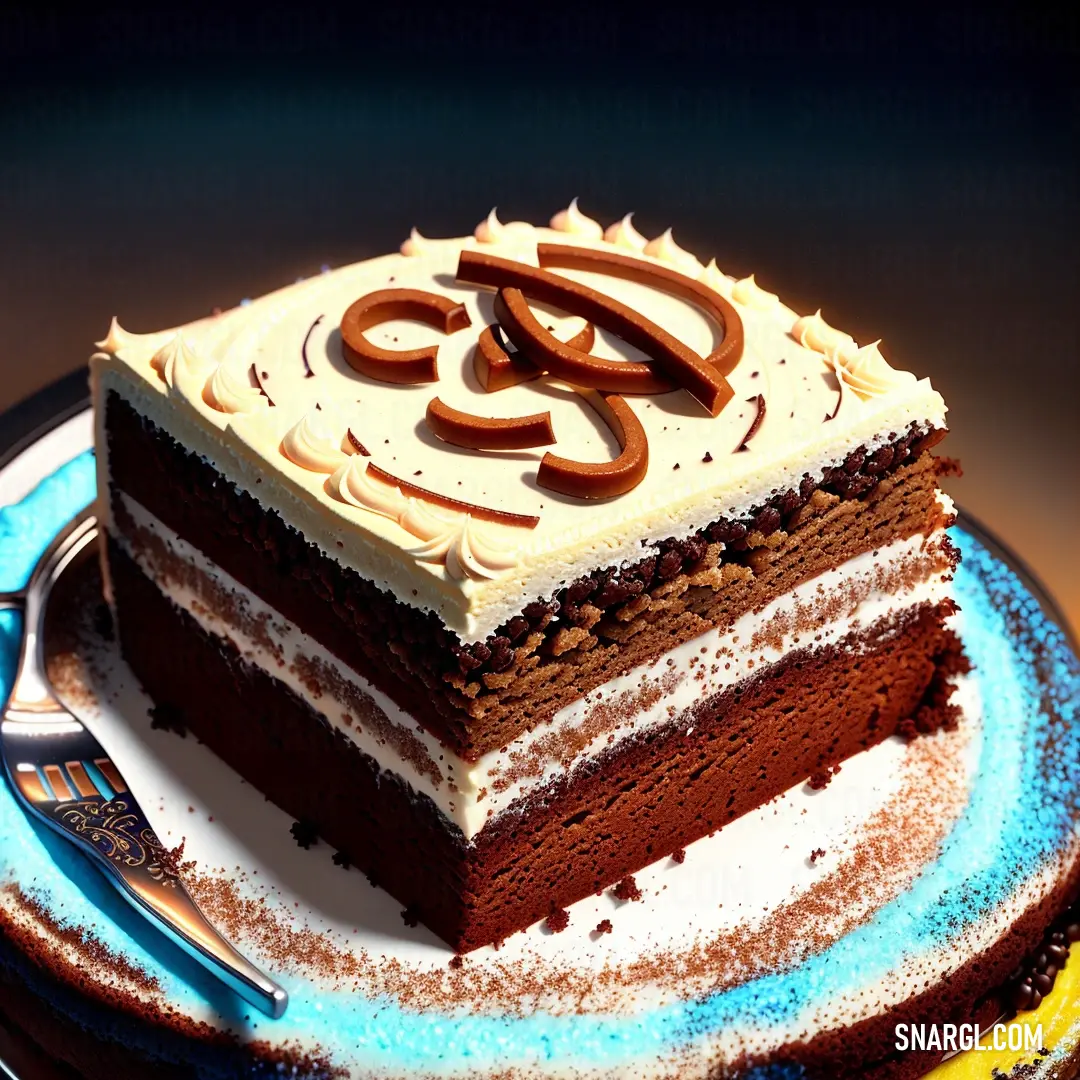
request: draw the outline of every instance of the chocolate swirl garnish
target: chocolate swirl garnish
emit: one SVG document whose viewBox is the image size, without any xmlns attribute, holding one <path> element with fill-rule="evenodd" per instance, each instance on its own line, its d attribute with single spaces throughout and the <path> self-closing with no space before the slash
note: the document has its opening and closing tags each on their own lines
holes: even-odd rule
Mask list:
<svg viewBox="0 0 1080 1080">
<path fill-rule="evenodd" d="M 749 449 L 748 445 L 750 441 L 757 433 L 765 417 L 766 411 L 766 402 L 763 394 L 759 394 L 754 398 L 747 399 L 748 403 L 754 403 L 756 406 L 756 414 L 752 423 L 746 434 L 740 444 L 737 448 L 736 452 L 743 452 Z"/>
<path fill-rule="evenodd" d="M 350 427 L 347 431 L 347 440 L 357 453 L 364 457 L 371 457 L 370 453 L 364 445 L 356 436 Z"/>
<path fill-rule="evenodd" d="M 612 332 L 653 359 L 665 374 L 699 401 L 711 415 L 716 416 L 733 395 L 731 386 L 719 370 L 662 328 L 631 308 L 588 287 L 538 268 L 478 251 L 466 250 L 460 253 L 457 280 L 501 289 L 517 289 L 534 300 L 553 304 Z"/>
<path fill-rule="evenodd" d="M 588 499 L 612 498 L 630 491 L 644 479 L 648 466 L 648 444 L 643 426 L 623 398 L 614 394 L 603 395 L 594 391 L 585 391 L 582 395 L 604 420 L 618 440 L 622 453 L 612 461 L 604 463 L 583 463 L 546 453 L 541 462 L 536 479 L 538 486 L 567 495 Z"/>
<path fill-rule="evenodd" d="M 366 470 L 368 474 L 388 485 L 398 488 L 404 495 L 413 497 L 447 509 L 467 513 L 479 520 L 533 530 L 539 523 L 540 517 L 530 515 L 521 515 L 473 504 L 434 492 L 397 477 L 369 461 Z"/>
<path fill-rule="evenodd" d="M 510 353 L 502 328 L 497 323 L 485 328 L 481 334 L 474 352 L 473 365 L 475 375 L 483 388 L 489 392 L 495 392 L 539 377 L 543 372 L 516 350 Z M 586 323 L 583 329 L 564 344 L 568 347 L 586 353 L 590 352 L 595 342 L 595 331 L 592 323 Z"/>
<path fill-rule="evenodd" d="M 431 431 L 440 439 L 454 445 L 481 450 L 513 450 L 553 444 L 556 440 L 552 428 L 550 413 L 546 412 L 515 418 L 489 418 L 452 409 L 435 396 L 427 406 L 426 421 Z"/>
<path fill-rule="evenodd" d="M 309 328 L 303 340 L 301 348 L 301 357 L 305 372 L 305 378 L 309 378 L 314 377 L 314 372 L 311 367 L 307 353 L 307 349 L 311 336 L 315 329 L 321 322 L 324 316 L 321 313 L 313 322 Z"/>
<path fill-rule="evenodd" d="M 672 383 L 655 372 L 650 364 L 602 359 L 564 344 L 542 326 L 533 314 L 520 288 L 507 287 L 499 290 L 494 301 L 494 312 L 506 335 L 518 350 L 539 369 L 577 386 L 610 392 L 653 394 L 673 389 Z"/>
<path fill-rule="evenodd" d="M 723 341 L 705 359 L 723 375 L 731 374 L 741 357 L 744 345 L 744 331 L 740 315 L 728 300 L 706 284 L 669 268 L 631 256 L 608 251 L 569 245 L 540 243 L 536 246 L 540 268 L 550 267 L 583 270 L 644 284 L 691 302 L 705 311 L 723 329 Z"/>
<path fill-rule="evenodd" d="M 364 336 L 364 331 L 385 322 L 397 319 L 409 319 L 422 322 L 449 335 L 471 324 L 463 304 L 447 297 L 421 290 L 400 288 L 375 291 L 355 301 L 346 311 L 341 320 L 344 358 L 354 369 L 374 379 L 384 382 L 403 384 L 438 381 L 437 364 L 438 345 L 411 350 L 388 350 L 375 345 Z"/>
</svg>

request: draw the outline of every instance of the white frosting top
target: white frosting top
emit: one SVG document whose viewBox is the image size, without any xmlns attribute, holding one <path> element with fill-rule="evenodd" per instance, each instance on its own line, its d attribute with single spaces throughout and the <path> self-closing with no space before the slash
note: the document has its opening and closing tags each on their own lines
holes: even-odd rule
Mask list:
<svg viewBox="0 0 1080 1080">
<path fill-rule="evenodd" d="M 665 232 L 647 243 L 643 249 L 645 254 L 652 256 L 663 262 L 671 263 L 677 269 L 691 277 L 696 277 L 701 274 L 703 267 L 697 257 L 680 247 L 674 239 L 672 229 L 668 228 Z"/>
<path fill-rule="evenodd" d="M 409 237 L 400 245 L 400 253 L 405 256 L 415 256 L 422 255 L 428 248 L 428 240 L 414 227 L 411 231 Z"/>
<path fill-rule="evenodd" d="M 623 218 L 609 226 L 604 232 L 603 239 L 617 247 L 624 248 L 637 253 L 643 252 L 647 244 L 647 240 L 636 228 L 632 223 L 632 213 L 628 213 Z"/>
<path fill-rule="evenodd" d="M 684 391 L 626 398 L 648 439 L 649 467 L 643 482 L 622 496 L 594 501 L 561 495 L 536 485 L 537 466 L 545 451 L 583 462 L 608 462 L 620 453 L 614 435 L 576 392 L 546 377 L 487 394 L 473 372 L 473 355 L 480 332 L 494 322 L 492 290 L 454 282 L 459 253 L 469 248 L 536 265 L 536 242 L 569 243 L 605 250 L 635 248 L 628 217 L 603 239 L 515 222 L 502 224 L 493 210 L 472 238 L 424 239 L 414 232 L 408 250 L 318 275 L 216 316 L 156 334 L 130 334 L 114 322 L 93 363 L 95 377 L 130 400 L 137 409 L 337 559 L 416 607 L 434 611 L 466 641 L 481 640 L 528 604 L 592 569 L 640 559 L 643 542 L 687 536 L 719 516 L 734 516 L 836 463 L 857 446 L 875 447 L 912 425 L 944 427 L 945 404 L 927 381 L 889 367 L 875 344 L 862 347 L 815 315 L 800 317 L 749 278 L 736 282 L 677 246 L 668 229 L 638 256 L 699 278 L 738 307 L 745 331 L 744 355 L 728 378 L 735 396 L 714 419 Z M 393 320 L 365 331 L 371 344 L 390 350 L 438 346 L 438 382 L 406 385 L 380 382 L 359 373 L 344 359 L 339 325 L 346 309 L 362 295 L 385 288 L 414 288 L 462 302 L 471 325 L 450 335 L 413 321 Z M 557 443 L 533 450 L 477 451 L 436 439 L 424 422 L 426 405 L 435 396 L 455 409 L 486 417 L 519 417 L 549 411 Z M 583 270 L 550 271 L 587 284 L 640 312 L 704 357 L 715 347 L 720 331 L 697 306 L 642 283 Z M 537 303 L 536 316 L 563 341 L 580 332 L 582 319 Z M 649 359 L 599 327 L 592 353 L 611 360 Z M 556 219 L 569 230 L 588 220 L 573 204 Z M 757 414 L 759 394 L 766 404 L 763 421 L 744 451 L 738 451 Z M 491 510 L 531 520 L 491 521 Z"/>
<path fill-rule="evenodd" d="M 575 197 L 566 209 L 555 214 L 552 218 L 550 224 L 552 229 L 592 240 L 599 240 L 603 238 L 604 230 L 598 222 L 582 213 L 578 206 L 578 199 Z"/>
<path fill-rule="evenodd" d="M 474 231 L 474 239 L 480 243 L 488 245 L 504 243 L 515 237 L 520 241 L 530 238 L 533 232 L 533 226 L 527 222 L 519 221 L 510 222 L 505 224 L 501 222 L 497 216 L 496 208 L 492 208 L 486 219 L 479 224 Z"/>
<path fill-rule="evenodd" d="M 249 381 L 246 372 L 238 371 L 232 363 L 221 363 L 215 369 L 204 389 L 204 399 L 214 407 L 225 413 L 242 413 L 270 407 L 269 401 L 260 389 Z"/>
</svg>

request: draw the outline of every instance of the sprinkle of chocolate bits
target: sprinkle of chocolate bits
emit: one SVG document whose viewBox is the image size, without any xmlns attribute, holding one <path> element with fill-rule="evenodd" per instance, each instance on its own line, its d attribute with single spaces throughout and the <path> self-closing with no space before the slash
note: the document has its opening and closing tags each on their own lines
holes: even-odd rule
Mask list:
<svg viewBox="0 0 1080 1080">
<path fill-rule="evenodd" d="M 1053 988 L 1058 974 L 1065 967 L 1070 955 L 1070 945 L 1080 940 L 1080 900 L 1049 927 L 1040 944 L 1026 957 L 1012 974 L 1004 987 L 1003 997 L 1006 1004 L 1018 1012 L 1036 1009 Z"/>
<path fill-rule="evenodd" d="M 309 849 L 313 844 L 317 844 L 318 840 L 316 829 L 312 823 L 305 821 L 296 821 L 290 827 L 290 832 L 298 845 L 305 850 Z"/>
<path fill-rule="evenodd" d="M 186 738 L 187 730 L 180 711 L 172 705 L 166 704 L 156 704 L 149 709 L 149 713 L 152 729 L 168 731 Z"/>
<path fill-rule="evenodd" d="M 671 853 L 671 857 L 672 861 L 677 864 L 681 864 L 684 863 L 686 856 L 686 852 L 684 848 L 680 848 Z"/>
<path fill-rule="evenodd" d="M 558 909 L 550 914 L 545 921 L 546 928 L 552 933 L 560 933 L 568 927 L 569 923 L 569 913 L 564 909 Z"/>
<path fill-rule="evenodd" d="M 640 889 L 639 889 L 633 876 L 627 876 L 618 883 L 612 891 L 616 899 L 626 902 L 641 900 L 643 895 Z"/>
<path fill-rule="evenodd" d="M 710 452 L 706 451 L 702 459 L 703 463 L 711 463 L 714 459 Z"/>
<path fill-rule="evenodd" d="M 347 855 L 340 851 L 336 851 L 332 857 L 332 862 L 336 865 L 347 870 L 351 868 L 352 864 Z"/>
<path fill-rule="evenodd" d="M 179 876 L 183 864 L 182 858 L 187 838 L 182 838 L 180 844 L 173 848 L 163 848 L 159 856 L 159 861 L 165 873 L 174 876 Z"/>
<path fill-rule="evenodd" d="M 610 934 L 613 930 L 613 925 L 610 919 L 605 919 L 596 925 L 595 932 L 597 935 Z"/>
<path fill-rule="evenodd" d="M 404 923 L 407 927 L 414 928 L 419 925 L 419 917 L 411 907 L 401 911 L 401 916 Z"/>
<path fill-rule="evenodd" d="M 809 861 L 811 865 L 815 864 L 821 858 L 825 856 L 826 852 L 824 848 L 816 848 L 811 853 L 809 857 Z"/>
<path fill-rule="evenodd" d="M 673 471 L 675 470 L 679 470 L 680 468 L 681 467 L 679 463 L 675 463 L 673 467 Z"/>
<path fill-rule="evenodd" d="M 413 474 L 414 476 L 418 476 L 422 475 L 422 470 L 416 470 Z"/>
</svg>

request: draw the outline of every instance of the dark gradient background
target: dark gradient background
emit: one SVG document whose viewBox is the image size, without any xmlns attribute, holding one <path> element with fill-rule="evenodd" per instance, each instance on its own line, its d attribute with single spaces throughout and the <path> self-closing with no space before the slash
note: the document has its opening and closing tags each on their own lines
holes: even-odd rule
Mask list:
<svg viewBox="0 0 1080 1080">
<path fill-rule="evenodd" d="M 1080 436 L 1078 144 L 1080 129 L 1080 20 L 1018 6 L 1010 13 L 939 7 L 932 16 L 807 8 L 799 15 L 727 10 L 699 18 L 660 4 L 645 18 L 531 8 L 529 24 L 505 7 L 446 5 L 434 15 L 391 6 L 357 19 L 266 9 L 256 19 L 118 9 L 66 17 L 26 5 L 0 13 L 0 403 L 3 408 L 84 362 L 114 313 L 135 332 L 176 324 L 315 271 L 396 248 L 414 223 L 427 235 L 465 234 L 497 203 L 503 217 L 543 221 L 575 195 L 604 224 L 632 209 L 647 236 L 673 225 L 680 244 L 740 276 L 750 272 L 800 312 L 817 309 L 861 341 L 882 337 L 887 357 L 933 379 L 951 406 L 948 452 L 962 459 L 967 474 L 949 490 L 1028 560 L 1080 625 L 1080 570 L 1076 565 Z"/>
</svg>

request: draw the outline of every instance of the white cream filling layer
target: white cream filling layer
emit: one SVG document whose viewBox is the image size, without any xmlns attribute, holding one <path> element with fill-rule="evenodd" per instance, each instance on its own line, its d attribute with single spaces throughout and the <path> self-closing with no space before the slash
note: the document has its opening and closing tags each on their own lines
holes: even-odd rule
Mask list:
<svg viewBox="0 0 1080 1080">
<path fill-rule="evenodd" d="M 119 496 L 136 527 L 170 548 L 172 568 L 157 558 L 150 544 L 133 545 L 123 534 L 116 538 L 167 597 L 209 633 L 232 642 L 245 661 L 265 671 L 307 701 L 376 762 L 428 798 L 471 840 L 484 825 L 548 782 L 641 731 L 673 721 L 688 710 L 797 648 L 825 646 L 917 605 L 937 602 L 950 594 L 949 574 L 937 571 L 896 592 L 895 582 L 929 545 L 939 544 L 943 533 L 897 541 L 880 550 L 861 555 L 775 599 L 761 611 L 746 613 L 725 631 L 712 630 L 607 683 L 501 749 L 468 763 L 444 747 L 408 713 L 181 538 L 127 495 Z M 197 581 L 205 577 L 243 618 L 229 618 L 211 606 Z M 364 722 L 374 709 L 382 714 L 377 724 Z M 176 573 L 174 559 L 195 573 Z M 312 680 L 312 670 L 329 676 Z M 403 742 L 415 752 L 401 753 Z"/>
</svg>

